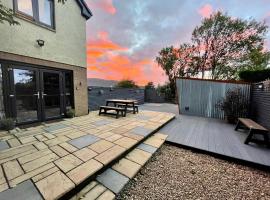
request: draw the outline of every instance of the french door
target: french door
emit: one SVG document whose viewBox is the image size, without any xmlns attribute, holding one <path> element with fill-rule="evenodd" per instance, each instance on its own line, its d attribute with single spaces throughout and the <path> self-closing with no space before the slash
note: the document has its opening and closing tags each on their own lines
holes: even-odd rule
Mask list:
<svg viewBox="0 0 270 200">
<path fill-rule="evenodd" d="M 65 72 L 61 71 L 53 70 L 40 69 L 32 67 L 16 66 L 8 67 L 8 90 L 7 99 L 10 106 L 10 112 L 12 117 L 15 118 L 17 123 L 20 124 L 39 121 L 46 121 L 46 120 L 59 118 L 63 116 L 66 108 L 65 87 Z"/>
</svg>

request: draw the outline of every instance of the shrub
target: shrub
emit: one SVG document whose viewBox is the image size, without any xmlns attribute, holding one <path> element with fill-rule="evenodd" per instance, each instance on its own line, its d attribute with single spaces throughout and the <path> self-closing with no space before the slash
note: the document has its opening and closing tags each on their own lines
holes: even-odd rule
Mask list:
<svg viewBox="0 0 270 200">
<path fill-rule="evenodd" d="M 153 82 L 148 82 L 146 86 L 145 84 L 145 89 L 154 89 L 155 87 Z"/>
<path fill-rule="evenodd" d="M 3 118 L 5 119 L 1 119 L 0 122 L 2 129 L 7 130 L 7 131 L 11 130 L 15 128 L 15 123 L 14 119 L 10 118 Z"/>
<path fill-rule="evenodd" d="M 138 87 L 134 81 L 132 80 L 127 79 L 123 80 L 122 79 L 119 83 L 118 81 L 117 87 L 122 88 L 138 88 Z"/>
<path fill-rule="evenodd" d="M 226 117 L 228 122 L 231 123 L 236 123 L 238 117 L 246 117 L 248 113 L 248 100 L 240 88 L 236 88 L 234 89 L 229 89 L 227 90 L 225 98 L 222 99 L 218 101 L 218 102 L 216 105 L 217 108 L 219 108 L 224 111 Z"/>
<path fill-rule="evenodd" d="M 66 117 L 71 118 L 75 117 L 75 110 L 73 109 L 68 109 L 66 112 Z"/>
<path fill-rule="evenodd" d="M 251 82 L 259 82 L 264 81 L 268 79 L 270 79 L 270 68 L 266 68 L 268 69 L 252 70 L 244 70 L 239 72 L 239 78 L 244 81 Z"/>
<path fill-rule="evenodd" d="M 165 100 L 170 101 L 174 101 L 175 99 L 174 100 L 175 96 L 174 91 L 173 92 L 170 86 L 170 83 L 165 83 L 165 84 L 161 86 L 159 85 L 158 84 L 157 91 L 157 92 L 165 95 Z"/>
</svg>

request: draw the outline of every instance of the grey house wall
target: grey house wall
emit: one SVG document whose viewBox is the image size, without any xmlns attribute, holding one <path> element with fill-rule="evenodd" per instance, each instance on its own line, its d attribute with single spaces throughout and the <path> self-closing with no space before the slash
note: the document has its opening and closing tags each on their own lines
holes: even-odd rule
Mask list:
<svg viewBox="0 0 270 200">
<path fill-rule="evenodd" d="M 208 80 L 194 79 L 176 79 L 177 91 L 180 113 L 183 114 L 207 117 L 222 119 L 226 118 L 223 111 L 216 107 L 216 105 L 220 99 L 224 98 L 228 89 L 241 88 L 248 102 L 250 98 L 250 84 L 244 84 L 225 82 Z"/>
<path fill-rule="evenodd" d="M 270 130 L 270 80 L 264 82 L 252 84 L 251 107 L 251 115 L 254 120 L 262 125 L 266 128 Z"/>
<path fill-rule="evenodd" d="M 144 103 L 145 95 L 144 89 L 134 89 L 120 88 L 116 88 L 98 87 L 88 87 L 88 103 L 90 111 L 96 110 L 100 107 L 98 106 L 105 105 L 106 103 L 106 99 L 136 99 L 140 105 Z"/>
</svg>

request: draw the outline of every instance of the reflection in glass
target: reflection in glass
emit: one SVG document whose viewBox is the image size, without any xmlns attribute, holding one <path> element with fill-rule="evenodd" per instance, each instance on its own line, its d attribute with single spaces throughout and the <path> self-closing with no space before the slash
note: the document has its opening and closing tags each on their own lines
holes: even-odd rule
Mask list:
<svg viewBox="0 0 270 200">
<path fill-rule="evenodd" d="M 18 9 L 19 11 L 31 16 L 33 16 L 33 13 L 32 0 L 17 0 L 18 5 L 17 3 Z"/>
<path fill-rule="evenodd" d="M 51 0 L 40 0 L 38 1 L 39 7 L 39 21 L 48 25 L 52 26 L 52 19 L 51 21 L 52 17 L 52 9 L 51 9 L 53 5 L 52 6 L 53 1 Z"/>
<path fill-rule="evenodd" d="M 37 97 L 33 95 L 35 94 L 37 90 L 36 85 L 36 72 L 32 70 L 13 69 L 14 76 L 14 80 L 16 99 L 17 121 L 18 123 L 37 120 L 38 115 L 37 110 Z"/>
<path fill-rule="evenodd" d="M 65 97 L 66 105 L 66 109 L 70 109 L 73 108 L 73 89 L 72 91 L 73 85 L 72 87 L 73 82 L 72 77 L 72 73 L 70 72 L 66 72 L 65 75 Z"/>
<path fill-rule="evenodd" d="M 44 72 L 43 74 L 44 88 L 44 97 L 45 109 L 45 113 L 46 119 L 60 116 L 60 81 L 59 74 L 57 73 Z"/>
</svg>

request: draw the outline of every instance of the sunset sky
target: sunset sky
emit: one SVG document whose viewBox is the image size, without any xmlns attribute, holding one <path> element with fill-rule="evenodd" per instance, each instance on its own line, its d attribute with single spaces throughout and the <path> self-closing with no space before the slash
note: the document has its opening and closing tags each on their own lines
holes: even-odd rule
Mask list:
<svg viewBox="0 0 270 200">
<path fill-rule="evenodd" d="M 155 62 L 155 58 L 162 47 L 173 45 L 176 47 L 181 43 L 190 41 L 191 33 L 195 26 L 200 24 L 203 17 L 207 17 L 213 12 L 220 10 L 234 17 L 239 17 L 245 19 L 254 18 L 260 21 L 265 20 L 270 27 L 270 0 L 214 0 L 210 1 L 198 0 L 99 0 L 85 0 L 93 13 L 93 17 L 87 22 L 87 48 L 88 78 L 99 78 L 113 80 L 120 80 L 126 78 L 133 79 L 138 85 L 144 85 L 151 80 L 156 84 L 166 82 L 166 76 L 162 70 Z M 268 33 L 265 47 L 270 50 L 270 33 Z"/>
</svg>

